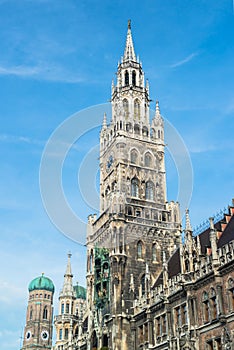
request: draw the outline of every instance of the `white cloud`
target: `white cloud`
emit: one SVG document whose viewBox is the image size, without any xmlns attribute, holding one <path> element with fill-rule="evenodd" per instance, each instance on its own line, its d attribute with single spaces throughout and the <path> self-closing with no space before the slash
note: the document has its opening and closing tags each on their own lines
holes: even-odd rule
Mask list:
<svg viewBox="0 0 234 350">
<path fill-rule="evenodd" d="M 0 134 L 0 142 L 5 143 L 21 143 L 32 144 L 36 145 L 43 146 L 45 145 L 45 141 L 34 139 L 28 137 L 15 135 L 4 134 Z"/>
<path fill-rule="evenodd" d="M 196 52 L 194 53 L 193 53 L 188 56 L 182 60 L 170 65 L 170 68 L 175 68 L 183 65 L 189 62 L 195 57 L 199 54 Z"/>
<path fill-rule="evenodd" d="M 39 80 L 54 81 L 68 83 L 79 83 L 85 81 L 82 77 L 72 72 L 67 71 L 63 68 L 58 66 L 53 65 L 53 66 L 44 65 L 26 66 L 23 65 L 13 66 L 0 65 L 0 75 L 10 75 L 23 78 L 31 78 Z"/>
</svg>

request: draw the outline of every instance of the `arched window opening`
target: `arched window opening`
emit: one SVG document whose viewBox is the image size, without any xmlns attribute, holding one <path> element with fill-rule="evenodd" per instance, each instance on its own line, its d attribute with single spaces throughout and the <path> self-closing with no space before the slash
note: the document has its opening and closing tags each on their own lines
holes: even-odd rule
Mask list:
<svg viewBox="0 0 234 350">
<path fill-rule="evenodd" d="M 156 135 L 155 130 L 153 127 L 150 132 L 151 132 L 151 138 L 154 139 L 155 139 Z"/>
<path fill-rule="evenodd" d="M 149 181 L 146 183 L 145 196 L 146 200 L 152 200 L 150 201 L 154 200 L 154 186 L 153 182 Z"/>
<path fill-rule="evenodd" d="M 137 244 L 137 257 L 138 259 L 142 259 L 143 255 L 143 244 L 140 240 Z"/>
<path fill-rule="evenodd" d="M 133 212 L 132 207 L 128 207 L 127 210 L 127 214 L 131 216 L 133 215 Z"/>
<path fill-rule="evenodd" d="M 140 129 L 139 125 L 135 124 L 134 127 L 134 132 L 136 135 L 140 135 Z"/>
<path fill-rule="evenodd" d="M 146 274 L 142 275 L 141 280 L 141 293 L 143 297 L 145 294 L 145 275 Z"/>
<path fill-rule="evenodd" d="M 128 71 L 125 71 L 125 86 L 128 86 L 129 84 L 129 75 Z"/>
<path fill-rule="evenodd" d="M 68 338 L 69 329 L 67 328 L 65 328 L 65 332 L 64 337 L 65 339 L 69 339 Z"/>
<path fill-rule="evenodd" d="M 151 167 L 152 165 L 152 158 L 150 154 L 148 152 L 145 156 L 145 166 L 147 167 Z"/>
<path fill-rule="evenodd" d="M 61 314 L 64 314 L 64 303 L 62 303 L 61 306 Z"/>
<path fill-rule="evenodd" d="M 131 163 L 136 164 L 137 164 L 138 158 L 138 154 L 136 150 L 132 150 L 130 155 L 130 159 Z"/>
<path fill-rule="evenodd" d="M 137 98 L 134 102 L 134 118 L 136 119 L 140 119 L 140 103 L 138 99 Z"/>
<path fill-rule="evenodd" d="M 127 123 L 126 126 L 126 130 L 127 132 L 130 131 L 132 132 L 132 127 L 131 123 Z"/>
<path fill-rule="evenodd" d="M 148 135 L 148 128 L 147 127 L 143 127 L 142 132 L 143 136 L 147 137 Z"/>
<path fill-rule="evenodd" d="M 210 292 L 210 296 L 211 310 L 211 318 L 212 320 L 217 319 L 217 299 L 215 290 L 212 288 Z"/>
<path fill-rule="evenodd" d="M 134 197 L 138 198 L 139 196 L 139 182 L 137 178 L 133 178 L 131 182 L 131 196 Z"/>
<path fill-rule="evenodd" d="M 43 319 L 47 319 L 48 315 L 48 311 L 46 306 L 45 305 L 43 312 Z"/>
<path fill-rule="evenodd" d="M 60 327 L 59 332 L 59 340 L 62 340 L 63 331 Z"/>
<path fill-rule="evenodd" d="M 69 303 L 66 303 L 66 313 L 69 313 Z"/>
<path fill-rule="evenodd" d="M 30 317 L 29 317 L 31 321 L 33 318 L 33 309 L 31 307 L 30 312 Z"/>
<path fill-rule="evenodd" d="M 155 243 L 154 243 L 152 247 L 152 261 L 155 262 L 157 261 L 157 247 Z"/>
<path fill-rule="evenodd" d="M 209 300 L 207 292 L 205 292 L 204 291 L 202 300 L 203 306 L 203 318 L 205 323 L 209 322 L 210 320 L 210 307 Z"/>
<path fill-rule="evenodd" d="M 135 86 L 136 86 L 136 73 L 134 70 L 132 73 L 132 85 Z"/>
<path fill-rule="evenodd" d="M 159 129 L 158 132 L 158 138 L 160 138 L 161 134 Z"/>
<path fill-rule="evenodd" d="M 190 268 L 189 267 L 189 259 L 186 258 L 185 261 L 185 272 L 189 272 Z"/>
<path fill-rule="evenodd" d="M 129 115 L 129 104 L 127 99 L 124 99 L 123 102 L 124 115 L 127 119 Z"/>
</svg>

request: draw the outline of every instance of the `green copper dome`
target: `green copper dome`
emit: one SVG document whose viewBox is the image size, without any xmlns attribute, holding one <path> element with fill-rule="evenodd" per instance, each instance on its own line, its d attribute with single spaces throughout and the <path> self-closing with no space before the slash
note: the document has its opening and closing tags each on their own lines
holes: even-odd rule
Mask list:
<svg viewBox="0 0 234 350">
<path fill-rule="evenodd" d="M 76 294 L 76 298 L 79 299 L 80 299 L 86 300 L 86 289 L 83 287 L 79 285 L 77 285 L 73 287 Z"/>
<path fill-rule="evenodd" d="M 46 277 L 42 274 L 41 276 L 36 278 L 31 281 L 28 287 L 29 292 L 33 291 L 34 290 L 45 290 L 50 291 L 54 293 L 55 288 L 53 282 L 47 277 Z"/>
</svg>

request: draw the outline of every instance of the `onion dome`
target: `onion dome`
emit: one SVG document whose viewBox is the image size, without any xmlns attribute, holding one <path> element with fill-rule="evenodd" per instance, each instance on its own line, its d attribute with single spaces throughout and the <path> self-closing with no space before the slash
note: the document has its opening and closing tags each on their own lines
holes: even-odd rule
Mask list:
<svg viewBox="0 0 234 350">
<path fill-rule="evenodd" d="M 53 282 L 49 278 L 44 276 L 44 274 L 42 274 L 42 275 L 36 278 L 31 281 L 28 287 L 29 292 L 33 291 L 34 290 L 46 290 L 51 292 L 54 293 L 55 288 Z"/>
<path fill-rule="evenodd" d="M 86 298 L 86 289 L 83 287 L 77 284 L 77 285 L 73 287 L 75 292 L 75 295 L 77 299 L 81 299 L 85 300 Z"/>
</svg>

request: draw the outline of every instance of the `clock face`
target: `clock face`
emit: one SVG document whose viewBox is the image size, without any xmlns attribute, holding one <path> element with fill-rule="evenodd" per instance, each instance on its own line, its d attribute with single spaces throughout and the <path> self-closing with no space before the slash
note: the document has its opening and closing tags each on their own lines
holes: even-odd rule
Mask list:
<svg viewBox="0 0 234 350">
<path fill-rule="evenodd" d="M 31 337 L 31 332 L 29 331 L 28 330 L 25 336 L 26 340 L 29 340 Z"/>
<path fill-rule="evenodd" d="M 41 336 L 42 340 L 47 340 L 49 336 L 49 335 L 48 331 L 44 331 L 46 330 L 42 331 Z"/>
</svg>

